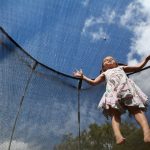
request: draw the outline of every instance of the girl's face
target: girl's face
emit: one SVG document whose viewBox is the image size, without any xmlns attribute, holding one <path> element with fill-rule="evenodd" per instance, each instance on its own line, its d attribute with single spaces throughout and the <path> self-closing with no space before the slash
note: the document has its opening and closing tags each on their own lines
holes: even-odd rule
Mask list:
<svg viewBox="0 0 150 150">
<path fill-rule="evenodd" d="M 103 64 L 105 70 L 117 67 L 117 64 L 113 57 L 109 56 L 108 55 L 105 59 L 104 57 Z"/>
</svg>

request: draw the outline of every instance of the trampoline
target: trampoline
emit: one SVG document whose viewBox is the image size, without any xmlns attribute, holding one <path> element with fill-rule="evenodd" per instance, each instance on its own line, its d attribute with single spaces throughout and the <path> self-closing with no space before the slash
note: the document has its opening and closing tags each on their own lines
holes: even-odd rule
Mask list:
<svg viewBox="0 0 150 150">
<path fill-rule="evenodd" d="M 61 2 L 57 0 L 48 0 L 32 2 L 15 0 L 15 1 L 8 0 L 1 3 L 0 16 L 0 87 L 0 150 L 82 150 L 85 143 L 83 143 L 83 135 L 90 131 L 90 127 L 94 127 L 99 129 L 96 125 L 100 126 L 105 123 L 104 129 L 109 128 L 106 123 L 110 123 L 97 108 L 100 99 L 105 89 L 105 83 L 95 86 L 91 86 L 79 79 L 72 76 L 72 72 L 76 69 L 82 68 L 85 74 L 93 79 L 98 75 L 101 68 L 101 62 L 104 57 L 108 55 L 112 55 L 121 63 L 133 63 L 138 61 L 144 56 L 148 55 L 150 51 L 144 49 L 148 49 L 148 44 L 146 44 L 141 51 L 134 51 L 134 47 L 136 49 L 140 47 L 134 40 L 141 42 L 138 34 L 131 32 L 134 26 L 140 33 L 144 30 L 138 28 L 134 22 L 136 20 L 142 23 L 146 22 L 146 13 L 149 11 L 146 9 L 145 13 L 138 17 L 144 11 L 137 11 L 136 7 L 142 10 L 146 5 L 139 1 L 112 1 L 107 1 L 103 0 L 100 2 L 88 0 L 75 1 L 71 0 L 62 0 Z M 149 83 L 150 79 L 149 75 L 150 71 L 149 64 L 139 72 L 128 74 L 150 98 L 149 92 L 150 88 Z M 130 23 L 121 21 L 117 13 L 125 18 L 128 10 L 132 13 L 135 12 L 134 21 Z M 104 140 L 103 149 L 117 150 L 113 143 Z M 128 114 L 123 116 L 123 121 L 127 123 L 134 121 L 128 118 Z M 150 108 L 148 107 L 146 114 L 149 122 L 150 120 Z M 70 147 L 65 147 L 66 142 L 71 143 L 74 148 Z M 137 140 L 133 145 L 139 144 Z M 120 20 L 120 25 L 115 23 Z"/>
</svg>

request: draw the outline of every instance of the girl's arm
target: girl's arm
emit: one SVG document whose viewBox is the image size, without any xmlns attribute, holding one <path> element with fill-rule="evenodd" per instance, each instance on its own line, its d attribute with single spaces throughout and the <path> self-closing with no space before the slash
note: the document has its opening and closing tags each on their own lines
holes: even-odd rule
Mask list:
<svg viewBox="0 0 150 150">
<path fill-rule="evenodd" d="M 87 77 L 83 74 L 82 70 L 78 71 L 77 71 L 73 73 L 74 76 L 80 78 L 84 80 L 88 83 L 92 85 L 96 85 L 104 81 L 105 79 L 105 77 L 103 73 L 98 76 L 98 77 L 93 80 Z"/>
<path fill-rule="evenodd" d="M 123 66 L 123 68 L 126 73 L 133 72 L 137 71 L 143 68 L 150 59 L 150 54 L 149 56 L 145 58 L 142 62 L 134 66 Z"/>
</svg>

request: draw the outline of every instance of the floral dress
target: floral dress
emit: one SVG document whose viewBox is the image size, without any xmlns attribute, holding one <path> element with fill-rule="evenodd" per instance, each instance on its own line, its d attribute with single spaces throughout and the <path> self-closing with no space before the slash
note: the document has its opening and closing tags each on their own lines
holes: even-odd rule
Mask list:
<svg viewBox="0 0 150 150">
<path fill-rule="evenodd" d="M 148 102 L 148 98 L 141 90 L 132 80 L 128 78 L 124 71 L 122 66 L 118 66 L 120 67 L 113 68 L 106 71 L 104 73 L 106 80 L 106 90 L 101 99 L 98 105 L 98 108 L 102 108 L 103 109 L 103 113 L 106 117 L 111 116 L 109 109 L 110 107 L 114 108 L 118 110 L 122 113 L 124 113 L 127 108 L 126 106 L 135 106 L 145 110 L 146 107 Z"/>
</svg>

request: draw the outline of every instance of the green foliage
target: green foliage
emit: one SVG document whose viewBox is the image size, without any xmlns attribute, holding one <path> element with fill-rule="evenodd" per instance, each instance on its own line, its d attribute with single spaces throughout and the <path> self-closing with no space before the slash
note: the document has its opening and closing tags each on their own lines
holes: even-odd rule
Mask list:
<svg viewBox="0 0 150 150">
<path fill-rule="evenodd" d="M 143 138 L 143 134 L 141 129 L 135 128 L 134 128 L 132 132 L 131 130 L 131 133 L 126 136 L 126 140 L 127 139 L 125 144 L 121 145 L 114 145 L 113 149 L 111 150 L 150 150 L 150 144 L 148 144 L 144 143 Z"/>
<path fill-rule="evenodd" d="M 60 144 L 55 146 L 54 149 L 55 150 L 77 150 L 78 148 L 78 141 L 79 141 L 77 136 L 75 139 L 71 133 L 68 134 L 63 136 L 62 143 Z"/>
<path fill-rule="evenodd" d="M 82 132 L 80 138 L 80 150 L 129 150 L 127 149 L 134 150 L 148 150 L 150 149 L 150 145 L 143 142 L 143 135 L 141 129 L 137 128 L 133 123 L 124 122 L 121 127 L 121 130 L 124 136 L 125 138 L 126 136 L 126 143 L 122 145 L 116 145 L 115 142 L 113 133 L 112 128 L 110 123 L 106 122 L 105 124 L 99 125 L 95 123 L 90 125 L 88 129 L 83 131 Z M 69 134 L 64 136 L 62 142 L 59 144 L 55 146 L 54 150 L 79 150 L 79 137 L 74 137 L 71 133 Z"/>
</svg>

